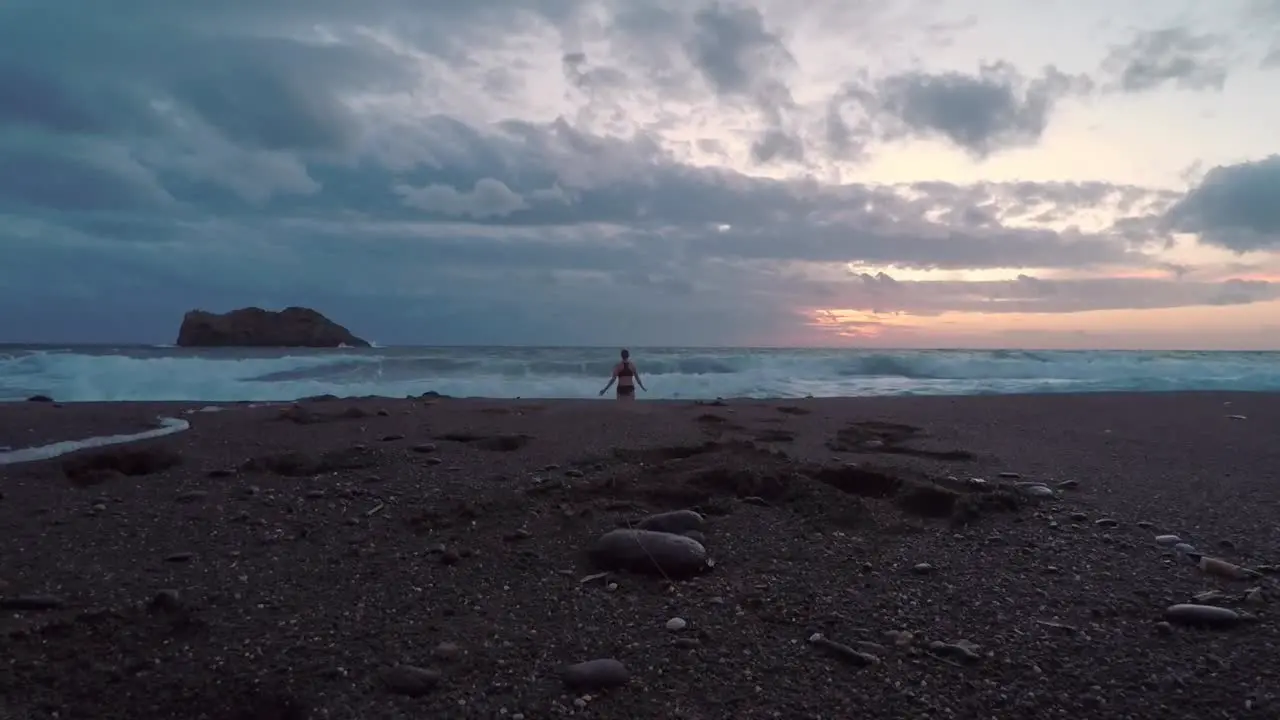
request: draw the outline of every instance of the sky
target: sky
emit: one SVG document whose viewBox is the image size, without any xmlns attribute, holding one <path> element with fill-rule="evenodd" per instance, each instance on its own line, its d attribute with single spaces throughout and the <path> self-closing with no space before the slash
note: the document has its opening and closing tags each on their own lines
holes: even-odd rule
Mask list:
<svg viewBox="0 0 1280 720">
<path fill-rule="evenodd" d="M 184 311 L 307 305 L 381 344 L 801 346 L 1280 349 L 1280 51 L 1280 0 L 1039 0 L 292 0 L 0 0 L 0 342 L 172 342 Z"/>
</svg>

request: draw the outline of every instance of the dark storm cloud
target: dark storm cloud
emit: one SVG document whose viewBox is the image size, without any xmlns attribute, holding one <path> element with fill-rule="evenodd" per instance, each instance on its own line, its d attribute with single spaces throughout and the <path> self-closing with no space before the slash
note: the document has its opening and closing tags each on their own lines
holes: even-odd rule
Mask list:
<svg viewBox="0 0 1280 720">
<path fill-rule="evenodd" d="M 1056 103 L 1071 93 L 1089 89 L 1088 80 L 1066 75 L 1053 68 L 1046 69 L 1040 78 L 1028 78 L 1008 63 L 998 62 L 982 66 L 976 74 L 911 72 L 892 76 L 879 81 L 874 93 L 863 97 L 873 97 L 881 114 L 892 122 L 886 129 L 886 136 L 909 135 L 942 137 L 976 157 L 982 158 L 1001 150 L 1032 145 L 1039 141 L 1050 123 Z"/>
<path fill-rule="evenodd" d="M 1224 87 L 1229 71 L 1229 61 L 1225 52 L 1230 42 L 1225 38 L 1208 34 L 1199 34 L 1188 28 L 1177 26 L 1140 32 L 1130 42 L 1113 47 L 1103 63 L 1103 72 L 1114 79 L 1116 88 L 1129 94 L 1149 91 L 1168 85 L 1190 90 L 1220 90 Z"/>
<path fill-rule="evenodd" d="M 1273 155 L 1257 161 L 1213 168 L 1204 176 L 1203 180 L 1169 210 L 1166 219 L 1169 227 L 1177 231 L 1199 234 L 1202 241 L 1238 252 L 1262 251 L 1280 248 L 1280 155 Z"/>
</svg>

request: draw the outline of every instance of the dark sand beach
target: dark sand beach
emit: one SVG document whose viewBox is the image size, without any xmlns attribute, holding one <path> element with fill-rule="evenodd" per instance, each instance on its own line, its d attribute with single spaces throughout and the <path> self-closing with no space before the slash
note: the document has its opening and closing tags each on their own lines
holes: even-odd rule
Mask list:
<svg viewBox="0 0 1280 720">
<path fill-rule="evenodd" d="M 31 463 L 0 465 L 0 636 L 0 718 L 364 718 L 984 718 L 1274 718 L 1280 715 L 1280 574 L 1280 399 L 1270 394 L 1016 396 L 697 402 L 421 400 L 332 400 L 193 413 L 200 405 L 14 403 L 0 406 L 0 447 L 132 432 L 159 415 L 189 419 L 188 432 Z M 632 570 L 602 571 L 621 557 L 587 552 L 606 531 L 638 527 L 652 513 L 689 508 L 701 512 L 707 561 L 686 573 L 690 541 L 673 541 L 685 559 L 652 556 Z M 1236 580 L 1211 575 L 1162 534 L 1256 573 Z M 1167 607 L 1192 602 L 1229 608 L 1212 627 L 1166 616 Z M 617 659 L 626 669 L 594 666 L 565 677 L 566 666 L 597 659 Z"/>
</svg>

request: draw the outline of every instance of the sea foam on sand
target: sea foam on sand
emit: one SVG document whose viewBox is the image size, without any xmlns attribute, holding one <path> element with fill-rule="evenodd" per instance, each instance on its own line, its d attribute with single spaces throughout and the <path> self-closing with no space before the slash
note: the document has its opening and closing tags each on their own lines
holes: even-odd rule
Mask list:
<svg viewBox="0 0 1280 720">
<path fill-rule="evenodd" d="M 160 427 L 138 433 L 110 435 L 63 441 L 45 445 L 0 452 L 0 466 L 39 461 L 51 459 L 84 449 L 114 445 L 161 437 L 187 430 L 191 427 L 187 420 L 161 417 L 159 421 Z"/>
</svg>

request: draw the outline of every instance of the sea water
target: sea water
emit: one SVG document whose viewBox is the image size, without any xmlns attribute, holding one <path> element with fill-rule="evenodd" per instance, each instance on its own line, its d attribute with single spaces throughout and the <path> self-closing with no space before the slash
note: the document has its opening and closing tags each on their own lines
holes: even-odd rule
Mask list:
<svg viewBox="0 0 1280 720">
<path fill-rule="evenodd" d="M 0 346 L 0 401 L 20 400 L 40 393 L 62 401 L 174 400 L 189 401 L 278 401 L 318 395 L 402 397 L 432 391 L 455 397 L 594 398 L 617 360 L 615 348 L 461 348 L 405 347 L 319 350 L 187 349 L 164 347 L 86 347 Z M 1120 391 L 1258 390 L 1280 391 L 1280 353 L 975 350 L 919 350 L 632 348 L 650 398 L 769 397 L 1037 393 Z"/>
</svg>

